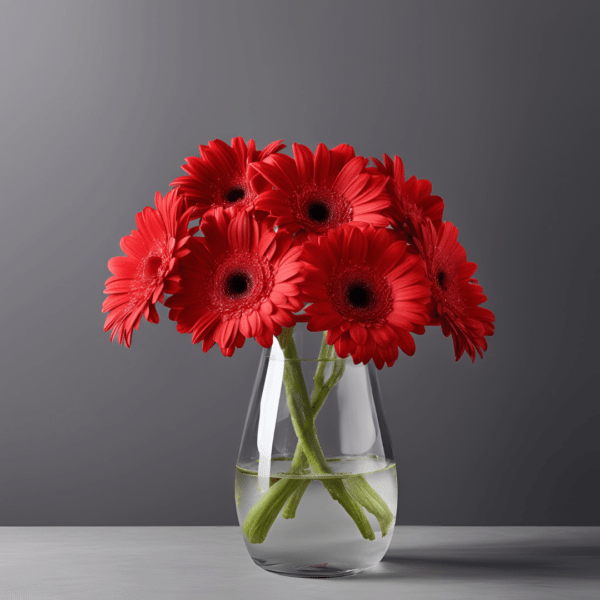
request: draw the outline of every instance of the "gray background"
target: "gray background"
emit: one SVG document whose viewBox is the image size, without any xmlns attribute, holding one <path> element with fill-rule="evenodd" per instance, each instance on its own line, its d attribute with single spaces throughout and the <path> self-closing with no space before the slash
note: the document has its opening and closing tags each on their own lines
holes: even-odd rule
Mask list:
<svg viewBox="0 0 600 600">
<path fill-rule="evenodd" d="M 211 138 L 254 137 L 260 147 L 279 137 L 309 145 L 351 143 L 362 155 L 401 154 L 409 172 L 430 180 L 446 202 L 446 219 L 454 222 L 497 316 L 497 332 L 483 361 L 455 363 L 451 342 L 434 329 L 418 340 L 417 354 L 381 372 L 380 379 L 399 469 L 399 524 L 600 524 L 600 447 L 598 398 L 598 272 L 599 56 L 597 3 L 510 2 L 25 2 L 0 4 L 0 106 L 2 210 L 0 222 L 1 284 L 0 525 L 139 524 L 236 524 L 233 488 L 234 466 L 261 348 L 253 341 L 228 360 L 215 348 L 207 354 L 176 331 L 163 307 L 160 326 L 143 323 L 131 350 L 109 343 L 100 311 L 108 258 L 119 253 L 118 240 L 135 226 L 134 216 L 182 172 L 179 165 Z"/>
</svg>

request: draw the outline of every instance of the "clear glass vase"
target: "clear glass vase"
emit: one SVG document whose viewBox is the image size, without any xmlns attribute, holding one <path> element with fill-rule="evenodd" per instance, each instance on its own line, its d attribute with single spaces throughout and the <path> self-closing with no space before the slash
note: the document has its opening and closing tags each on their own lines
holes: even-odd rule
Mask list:
<svg viewBox="0 0 600 600">
<path fill-rule="evenodd" d="M 247 415 L 237 463 L 235 488 L 237 512 L 247 550 L 256 564 L 266 570 L 284 575 L 300 577 L 332 577 L 356 574 L 377 565 L 388 550 L 395 522 L 397 501 L 397 480 L 390 439 L 382 407 L 375 365 L 354 365 L 351 358 L 340 359 L 321 333 L 308 332 L 304 323 L 300 323 L 292 330 L 286 330 L 262 356 Z"/>
</svg>

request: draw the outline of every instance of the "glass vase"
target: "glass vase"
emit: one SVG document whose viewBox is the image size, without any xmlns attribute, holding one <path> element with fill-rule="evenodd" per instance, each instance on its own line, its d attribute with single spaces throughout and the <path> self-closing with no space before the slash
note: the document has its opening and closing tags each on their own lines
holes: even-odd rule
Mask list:
<svg viewBox="0 0 600 600">
<path fill-rule="evenodd" d="M 236 469 L 235 491 L 237 512 L 247 550 L 256 564 L 266 570 L 283 575 L 302 577 L 332 577 L 356 574 L 378 564 L 388 549 L 394 529 L 397 503 L 397 480 L 390 439 L 382 407 L 376 369 L 372 363 L 355 365 L 350 357 L 341 360 L 325 340 L 325 334 L 308 332 L 305 324 L 300 323 L 274 340 L 272 348 L 263 351 L 245 423 Z"/>
</svg>

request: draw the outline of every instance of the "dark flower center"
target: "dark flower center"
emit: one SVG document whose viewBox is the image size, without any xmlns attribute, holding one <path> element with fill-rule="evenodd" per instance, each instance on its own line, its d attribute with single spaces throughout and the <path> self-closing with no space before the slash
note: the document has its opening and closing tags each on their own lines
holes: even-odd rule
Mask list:
<svg viewBox="0 0 600 600">
<path fill-rule="evenodd" d="M 445 275 L 443 271 L 440 271 L 437 276 L 437 282 L 439 286 L 443 289 L 444 289 L 444 283 Z"/>
<path fill-rule="evenodd" d="M 162 259 L 158 256 L 150 256 L 147 260 L 145 264 L 144 271 L 144 276 L 147 278 L 153 278 L 157 275 L 158 271 L 162 264 Z"/>
<path fill-rule="evenodd" d="M 319 223 L 323 223 L 329 219 L 330 213 L 329 207 L 321 201 L 314 201 L 308 208 L 308 215 L 310 219 Z"/>
<path fill-rule="evenodd" d="M 226 199 L 228 203 L 233 204 L 245 198 L 245 192 L 243 188 L 239 187 L 232 187 L 227 191 L 226 195 Z"/>
<path fill-rule="evenodd" d="M 288 200 L 289 205 L 298 223 L 305 232 L 311 232 L 324 235 L 328 230 L 353 220 L 353 206 L 333 185 L 304 184 L 298 188 Z"/>
<path fill-rule="evenodd" d="M 387 315 L 393 310 L 393 300 L 392 289 L 387 280 L 374 265 L 364 264 L 360 265 L 342 264 L 332 273 L 327 289 L 333 307 L 344 319 L 353 322 L 377 324 L 385 322 Z"/>
<path fill-rule="evenodd" d="M 365 308 L 369 305 L 371 300 L 369 292 L 366 288 L 359 284 L 357 285 L 353 285 L 348 289 L 347 296 L 348 302 L 352 305 L 357 308 Z"/>
<path fill-rule="evenodd" d="M 245 273 L 241 273 L 232 273 L 226 280 L 225 285 L 225 289 L 226 293 L 229 297 L 233 297 L 240 296 L 246 293 L 248 290 L 250 283 L 249 277 Z"/>
<path fill-rule="evenodd" d="M 215 264 L 210 281 L 206 287 L 206 301 L 212 309 L 220 313 L 223 319 L 240 318 L 244 312 L 258 309 L 269 297 L 274 284 L 274 269 L 269 259 L 265 256 L 260 256 L 255 252 L 233 248 L 226 254 L 218 257 L 219 264 Z"/>
</svg>

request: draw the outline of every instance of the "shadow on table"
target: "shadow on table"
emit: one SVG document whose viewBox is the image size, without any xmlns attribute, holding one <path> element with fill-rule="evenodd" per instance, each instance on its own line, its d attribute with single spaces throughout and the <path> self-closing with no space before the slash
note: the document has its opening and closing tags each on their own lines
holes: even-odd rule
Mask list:
<svg viewBox="0 0 600 600">
<path fill-rule="evenodd" d="M 390 549 L 381 563 L 371 570 L 360 574 L 355 577 L 385 579 L 400 578 L 404 580 L 425 579 L 523 579 L 569 578 L 600 579 L 600 546 L 585 546 L 533 545 L 527 546 L 511 543 L 471 545 L 467 546 L 420 547 L 412 548 Z"/>
</svg>

